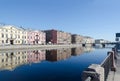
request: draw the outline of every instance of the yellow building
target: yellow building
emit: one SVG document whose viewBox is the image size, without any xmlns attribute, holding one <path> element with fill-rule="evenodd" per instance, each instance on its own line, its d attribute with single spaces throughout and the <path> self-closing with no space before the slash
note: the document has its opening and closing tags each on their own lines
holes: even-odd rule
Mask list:
<svg viewBox="0 0 120 81">
<path fill-rule="evenodd" d="M 12 44 L 10 45 L 17 44 L 26 44 L 27 42 L 27 32 L 22 28 L 17 27 L 12 25 L 3 25 L 5 26 L 0 26 L 0 45 L 7 45 Z"/>
</svg>

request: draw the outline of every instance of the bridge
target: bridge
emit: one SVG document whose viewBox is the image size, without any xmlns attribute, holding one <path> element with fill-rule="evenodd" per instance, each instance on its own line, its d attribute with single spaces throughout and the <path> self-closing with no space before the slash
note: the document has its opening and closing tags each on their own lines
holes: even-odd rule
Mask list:
<svg viewBox="0 0 120 81">
<path fill-rule="evenodd" d="M 102 43 L 83 43 L 82 46 L 91 46 L 102 45 L 102 47 L 105 47 L 107 45 L 115 45 L 119 43 L 117 42 L 104 42 Z"/>
</svg>

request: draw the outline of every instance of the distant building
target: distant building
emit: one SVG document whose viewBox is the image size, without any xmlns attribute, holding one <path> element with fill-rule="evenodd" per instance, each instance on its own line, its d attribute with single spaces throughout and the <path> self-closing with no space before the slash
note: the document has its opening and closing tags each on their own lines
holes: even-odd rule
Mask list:
<svg viewBox="0 0 120 81">
<path fill-rule="evenodd" d="M 96 39 L 95 42 L 97 44 L 106 43 L 111 42 L 103 39 Z"/>
<path fill-rule="evenodd" d="M 10 25 L 3 25 L 5 26 L 0 26 L 0 45 L 5 45 L 12 44 L 10 45 L 19 44 L 26 44 L 27 42 L 27 33 L 25 29 L 18 27 Z"/>
<path fill-rule="evenodd" d="M 45 30 L 46 36 L 46 43 L 53 44 L 71 44 L 71 34 L 66 32 L 56 30 L 52 29 L 53 30 Z"/>
<path fill-rule="evenodd" d="M 45 44 L 46 40 L 46 34 L 44 32 L 36 30 L 37 31 L 31 30 L 27 30 L 27 43 L 30 44 Z"/>
<path fill-rule="evenodd" d="M 95 42 L 97 44 L 104 43 L 105 42 L 104 39 L 96 39 Z"/>
<path fill-rule="evenodd" d="M 95 41 L 92 37 L 86 36 L 84 36 L 83 39 L 83 43 L 94 43 Z"/>
<path fill-rule="evenodd" d="M 74 34 L 72 36 L 72 43 L 75 44 L 82 44 L 83 43 L 83 39 L 84 37 L 80 35 Z"/>
</svg>

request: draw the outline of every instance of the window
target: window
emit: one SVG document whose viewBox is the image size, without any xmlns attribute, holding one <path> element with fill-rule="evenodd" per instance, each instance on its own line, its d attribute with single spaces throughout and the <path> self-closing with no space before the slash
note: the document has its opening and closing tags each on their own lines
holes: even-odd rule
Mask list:
<svg viewBox="0 0 120 81">
<path fill-rule="evenodd" d="M 15 38 L 17 38 L 17 35 L 15 35 Z"/>
<path fill-rule="evenodd" d="M 1 30 L 4 31 L 4 29 Z"/>
<path fill-rule="evenodd" d="M 2 32 L 2 38 L 4 38 L 4 34 Z"/>
<path fill-rule="evenodd" d="M 18 35 L 18 38 L 20 38 L 20 35 Z"/>
<path fill-rule="evenodd" d="M 12 33 L 11 36 L 10 34 L 11 38 L 13 37 Z"/>
<path fill-rule="evenodd" d="M 6 43 L 8 43 L 8 40 L 6 40 Z"/>
<path fill-rule="evenodd" d="M 6 38 L 8 38 L 8 34 L 6 34 Z"/>
<path fill-rule="evenodd" d="M 4 43 L 4 40 L 2 40 L 2 43 Z"/>
<path fill-rule="evenodd" d="M 20 41 L 17 42 L 20 43 Z"/>
<path fill-rule="evenodd" d="M 6 59 L 6 62 L 8 62 L 8 59 Z"/>
<path fill-rule="evenodd" d="M 2 59 L 2 62 L 4 62 L 4 59 Z"/>
<path fill-rule="evenodd" d="M 20 60 L 20 57 L 17 58 Z"/>
<path fill-rule="evenodd" d="M 8 57 L 8 53 L 6 53 L 7 58 Z"/>
</svg>

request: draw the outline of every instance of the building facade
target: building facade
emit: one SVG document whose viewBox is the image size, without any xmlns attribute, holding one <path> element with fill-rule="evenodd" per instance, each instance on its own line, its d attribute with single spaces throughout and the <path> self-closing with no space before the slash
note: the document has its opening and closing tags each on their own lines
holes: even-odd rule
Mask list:
<svg viewBox="0 0 120 81">
<path fill-rule="evenodd" d="M 84 36 L 83 40 L 83 44 L 88 43 L 86 44 L 90 44 L 95 43 L 95 41 L 92 37 L 86 36 Z"/>
<path fill-rule="evenodd" d="M 27 33 L 27 43 L 30 44 L 45 44 L 46 42 L 46 34 L 44 32 L 40 31 L 28 30 Z"/>
<path fill-rule="evenodd" d="M 49 43 L 54 44 L 71 44 L 71 34 L 66 32 L 56 30 L 52 29 L 54 30 L 45 30 L 46 36 L 46 43 L 48 43 L 51 44 Z"/>
<path fill-rule="evenodd" d="M 110 41 L 102 39 L 96 39 L 95 42 L 97 44 L 105 43 L 109 43 Z"/>
<path fill-rule="evenodd" d="M 75 44 L 82 44 L 83 43 L 83 39 L 84 37 L 80 35 L 74 34 L 72 36 L 72 43 Z"/>
<path fill-rule="evenodd" d="M 0 45 L 5 45 L 12 44 L 10 45 L 19 44 L 26 44 L 27 42 L 27 32 L 22 28 L 17 27 L 10 25 L 3 25 L 5 26 L 0 26 Z"/>
</svg>

